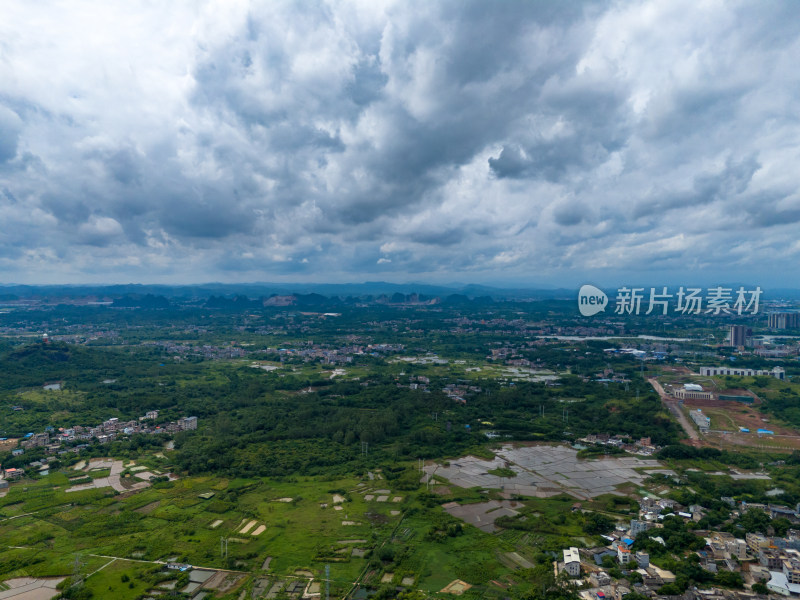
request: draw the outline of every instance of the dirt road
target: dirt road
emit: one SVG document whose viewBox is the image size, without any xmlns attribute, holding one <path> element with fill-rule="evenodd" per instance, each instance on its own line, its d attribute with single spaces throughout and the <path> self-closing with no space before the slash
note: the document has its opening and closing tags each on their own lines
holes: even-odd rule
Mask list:
<svg viewBox="0 0 800 600">
<path fill-rule="evenodd" d="M 654 378 L 647 378 L 650 383 L 661 398 L 662 402 L 676 418 L 690 439 L 699 441 L 700 439 L 698 432 L 692 425 L 684 413 L 680 409 L 678 402 L 667 394 L 660 383 Z"/>
</svg>

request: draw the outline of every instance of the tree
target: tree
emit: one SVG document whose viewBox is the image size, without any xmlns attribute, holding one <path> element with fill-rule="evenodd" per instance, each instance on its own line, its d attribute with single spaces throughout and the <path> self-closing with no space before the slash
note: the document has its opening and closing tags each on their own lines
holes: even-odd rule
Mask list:
<svg viewBox="0 0 800 600">
<path fill-rule="evenodd" d="M 751 587 L 752 591 L 758 594 L 765 594 L 763 595 L 769 594 L 769 588 L 762 581 L 758 581 L 760 582 L 754 583 Z"/>
<path fill-rule="evenodd" d="M 740 573 L 728 571 L 721 571 L 716 574 L 714 581 L 718 584 L 726 587 L 730 587 L 740 589 L 744 588 L 744 581 Z"/>
<path fill-rule="evenodd" d="M 527 577 L 531 587 L 520 595 L 521 600 L 578 600 L 579 596 L 574 587 L 570 583 L 565 572 L 556 577 L 550 564 L 542 564 L 526 571 Z"/>
<path fill-rule="evenodd" d="M 586 521 L 584 525 L 584 530 L 587 534 L 594 535 L 600 535 L 605 534 L 614 529 L 614 522 L 608 517 L 600 513 L 591 513 L 586 517 Z"/>
</svg>

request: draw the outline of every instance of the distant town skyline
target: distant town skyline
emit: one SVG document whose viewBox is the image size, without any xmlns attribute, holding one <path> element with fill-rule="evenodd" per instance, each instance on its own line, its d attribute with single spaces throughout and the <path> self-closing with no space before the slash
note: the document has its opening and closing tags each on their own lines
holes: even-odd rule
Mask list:
<svg viewBox="0 0 800 600">
<path fill-rule="evenodd" d="M 794 288 L 800 253 L 796 230 L 800 221 L 800 123 L 796 118 L 800 47 L 799 3 L 687 2 L 594 3 L 439 1 L 311 2 L 31 3 L 6 1 L 0 31 L 0 283 L 31 284 L 305 282 L 338 283 L 368 281 L 483 284 L 501 287 L 547 287 L 745 284 L 765 288 Z"/>
</svg>

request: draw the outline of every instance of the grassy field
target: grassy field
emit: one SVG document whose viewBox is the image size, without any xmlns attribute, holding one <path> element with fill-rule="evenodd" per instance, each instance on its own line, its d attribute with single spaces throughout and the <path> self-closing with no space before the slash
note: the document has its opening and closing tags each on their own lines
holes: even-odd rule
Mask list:
<svg viewBox="0 0 800 600">
<path fill-rule="evenodd" d="M 378 585 L 385 572 L 394 574 L 398 581 L 410 577 L 422 590 L 437 591 L 454 579 L 471 577 L 467 564 L 498 577 L 510 571 L 496 561 L 496 553 L 514 550 L 515 546 L 469 526 L 457 537 L 433 540 L 430 533 L 440 519 L 451 520 L 438 505 L 421 505 L 414 492 L 394 490 L 386 479 L 352 478 L 329 480 L 322 478 L 293 478 L 286 481 L 195 477 L 159 484 L 131 495 L 118 495 L 109 488 L 66 494 L 71 471 L 13 485 L 8 495 L 0 500 L 0 564 L 11 565 L 14 558 L 28 557 L 11 571 L 0 570 L 0 580 L 16 576 L 71 576 L 77 562 L 87 584 L 100 598 L 113 592 L 115 598 L 135 598 L 153 587 L 153 571 L 164 570 L 156 561 L 180 561 L 203 567 L 228 569 L 259 575 L 268 556 L 272 559 L 265 575 L 291 577 L 300 569 L 319 577 L 329 563 L 335 587 L 342 592 L 363 573 L 373 555 L 385 547 L 393 550 L 370 567 L 367 580 Z M 228 539 L 228 558 L 220 556 L 220 537 Z M 380 496 L 389 496 L 385 502 L 376 501 Z"/>
<path fill-rule="evenodd" d="M 18 576 L 71 576 L 77 569 L 96 596 L 133 600 L 176 574 L 165 570 L 163 562 L 176 561 L 202 567 L 233 570 L 245 574 L 241 589 L 250 589 L 260 579 L 291 581 L 304 571 L 319 579 L 330 564 L 333 593 L 341 596 L 359 579 L 368 586 L 380 587 L 386 580 L 436 593 L 456 578 L 480 586 L 489 597 L 503 590 L 489 582 L 509 580 L 521 565 L 534 562 L 543 549 L 557 550 L 569 543 L 596 543 L 583 533 L 580 516 L 571 514 L 572 497 L 525 500 L 521 511 L 543 524 L 535 531 L 506 530 L 493 535 L 464 524 L 441 509 L 444 502 L 475 503 L 498 497 L 499 492 L 443 486 L 435 497 L 419 491 L 396 490 L 386 478 L 352 477 L 336 479 L 295 477 L 283 480 L 192 477 L 156 485 L 133 494 L 118 494 L 107 488 L 66 494 L 71 471 L 13 485 L 8 495 L 0 500 L 0 580 Z M 595 508 L 604 512 L 619 509 L 610 498 L 597 499 Z M 220 555 L 220 538 L 227 538 L 228 558 Z M 267 558 L 271 558 L 267 571 L 261 570 Z"/>
</svg>

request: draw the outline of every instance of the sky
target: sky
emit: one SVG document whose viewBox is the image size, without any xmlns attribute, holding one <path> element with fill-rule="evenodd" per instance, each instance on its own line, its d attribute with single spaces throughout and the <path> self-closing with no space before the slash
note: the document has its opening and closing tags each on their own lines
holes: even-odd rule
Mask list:
<svg viewBox="0 0 800 600">
<path fill-rule="evenodd" d="M 627 2 L 400 0 L 261 2 L 48 1 L 4 0 L 0 6 L 0 283 L 124 283 L 425 281 L 550 286 L 739 282 L 788 288 L 800 273 L 800 68 L 800 3 L 678 0 Z"/>
</svg>

